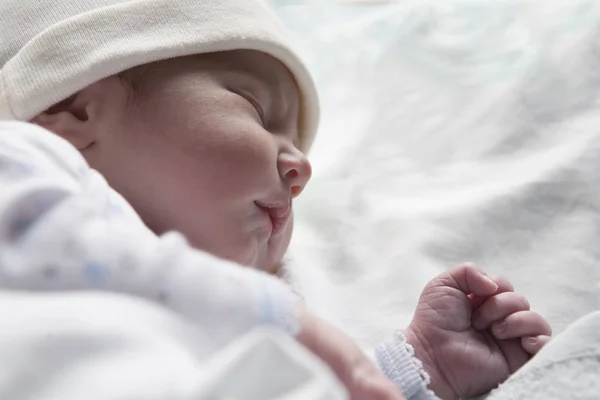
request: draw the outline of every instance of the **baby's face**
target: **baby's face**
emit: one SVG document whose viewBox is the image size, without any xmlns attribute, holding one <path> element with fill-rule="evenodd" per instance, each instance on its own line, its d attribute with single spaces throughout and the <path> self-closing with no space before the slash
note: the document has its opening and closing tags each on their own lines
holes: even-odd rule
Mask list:
<svg viewBox="0 0 600 400">
<path fill-rule="evenodd" d="M 92 143 L 81 150 L 92 167 L 101 172 L 112 186 L 129 201 L 149 227 L 158 234 L 173 230 L 183 232 L 193 245 L 221 257 L 270 271 L 279 263 L 289 243 L 293 226 L 291 210 L 292 198 L 301 192 L 311 176 L 311 166 L 298 147 L 299 93 L 293 77 L 283 65 L 269 56 L 252 51 L 236 51 L 173 60 L 163 63 L 147 77 L 150 81 L 148 89 L 134 106 L 127 106 L 127 90 L 123 85 L 101 81 L 108 89 L 90 88 L 108 99 L 97 106 L 97 116 L 103 115 Z"/>
</svg>

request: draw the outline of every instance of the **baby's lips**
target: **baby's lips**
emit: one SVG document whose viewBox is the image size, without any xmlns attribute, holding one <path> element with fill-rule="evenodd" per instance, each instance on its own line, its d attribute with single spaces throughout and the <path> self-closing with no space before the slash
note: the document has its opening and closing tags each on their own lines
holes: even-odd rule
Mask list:
<svg viewBox="0 0 600 400">
<path fill-rule="evenodd" d="M 269 212 L 272 216 L 273 217 L 279 219 L 285 219 L 290 216 L 291 210 L 291 206 L 286 206 L 288 207 L 280 208 L 274 208 L 269 210 Z"/>
<path fill-rule="evenodd" d="M 291 213 L 292 209 L 291 203 L 291 199 L 287 201 L 287 204 L 283 203 L 284 204 L 272 204 L 256 203 L 268 213 L 271 218 L 278 219 L 285 219 L 289 217 Z"/>
</svg>

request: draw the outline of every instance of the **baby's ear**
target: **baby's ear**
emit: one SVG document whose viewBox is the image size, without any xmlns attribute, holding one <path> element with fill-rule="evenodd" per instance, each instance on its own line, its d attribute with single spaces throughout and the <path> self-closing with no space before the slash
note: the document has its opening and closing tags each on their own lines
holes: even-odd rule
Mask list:
<svg viewBox="0 0 600 400">
<path fill-rule="evenodd" d="M 90 123 L 90 117 L 89 113 L 90 101 L 86 100 L 85 88 L 83 91 L 79 92 L 51 107 L 33 118 L 31 122 L 47 129 L 70 142 L 75 147 L 80 151 L 90 146 L 94 143 L 94 130 Z"/>
</svg>

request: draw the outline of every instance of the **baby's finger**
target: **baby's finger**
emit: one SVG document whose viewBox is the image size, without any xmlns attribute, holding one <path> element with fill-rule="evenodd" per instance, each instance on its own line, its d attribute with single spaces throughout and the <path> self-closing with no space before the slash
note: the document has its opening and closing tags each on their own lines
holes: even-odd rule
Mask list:
<svg viewBox="0 0 600 400">
<path fill-rule="evenodd" d="M 501 276 L 492 276 L 492 278 L 497 285 L 498 285 L 498 289 L 496 293 L 511 292 L 515 291 L 514 290 L 514 286 L 505 278 Z"/>
<path fill-rule="evenodd" d="M 498 289 L 498 285 L 489 277 L 485 273 L 482 269 L 471 263 L 467 263 L 454 267 L 450 269 L 433 280 L 428 286 L 429 288 L 442 287 L 450 287 L 459 290 L 468 295 L 473 294 L 481 296 L 491 295 Z"/>
<path fill-rule="evenodd" d="M 512 284 L 505 278 L 500 276 L 495 276 L 491 278 L 498 286 L 498 288 L 495 293 L 491 294 L 494 295 L 506 292 L 513 292 L 514 288 Z M 472 294 L 468 296 L 471 300 L 472 309 L 474 310 L 478 308 L 490 298 L 490 295 L 482 296 Z"/>
<path fill-rule="evenodd" d="M 521 311 L 526 311 L 530 309 L 529 303 L 525 297 L 515 292 L 505 292 L 493 296 L 486 301 L 477 309 L 473 312 L 472 319 L 472 324 L 475 329 L 480 330 L 486 329 L 493 323 L 503 319 L 514 313 Z"/>
<path fill-rule="evenodd" d="M 530 356 L 523 348 L 521 344 L 521 340 L 517 339 L 511 339 L 509 340 L 501 340 L 497 341 L 497 343 L 505 357 L 508 364 L 509 368 L 511 374 L 515 372 L 522 367 L 525 363 L 529 361 Z"/>
<path fill-rule="evenodd" d="M 521 338 L 521 343 L 524 350 L 528 353 L 532 355 L 536 354 L 538 352 L 551 340 L 551 336 L 542 335 L 535 336 L 525 337 Z"/>
<path fill-rule="evenodd" d="M 546 320 L 543 317 L 536 313 L 531 311 L 520 311 L 506 317 L 503 321 L 492 324 L 492 334 L 498 339 L 506 339 L 517 338 L 525 336 L 537 336 L 542 335 L 551 336 L 552 331 L 550 326 Z"/>
</svg>

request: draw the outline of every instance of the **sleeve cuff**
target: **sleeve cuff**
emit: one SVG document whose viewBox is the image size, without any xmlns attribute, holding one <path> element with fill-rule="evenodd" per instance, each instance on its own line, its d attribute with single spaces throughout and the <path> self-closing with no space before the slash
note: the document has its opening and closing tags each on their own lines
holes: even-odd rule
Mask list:
<svg viewBox="0 0 600 400">
<path fill-rule="evenodd" d="M 416 358 L 412 346 L 406 341 L 406 337 L 402 331 L 398 331 L 392 338 L 385 341 L 377 346 L 375 352 L 377 363 L 381 369 L 391 381 L 395 383 L 408 400 L 431 400 L 438 399 L 428 387 L 430 380 L 429 376 L 424 370 L 421 361 Z"/>
</svg>

